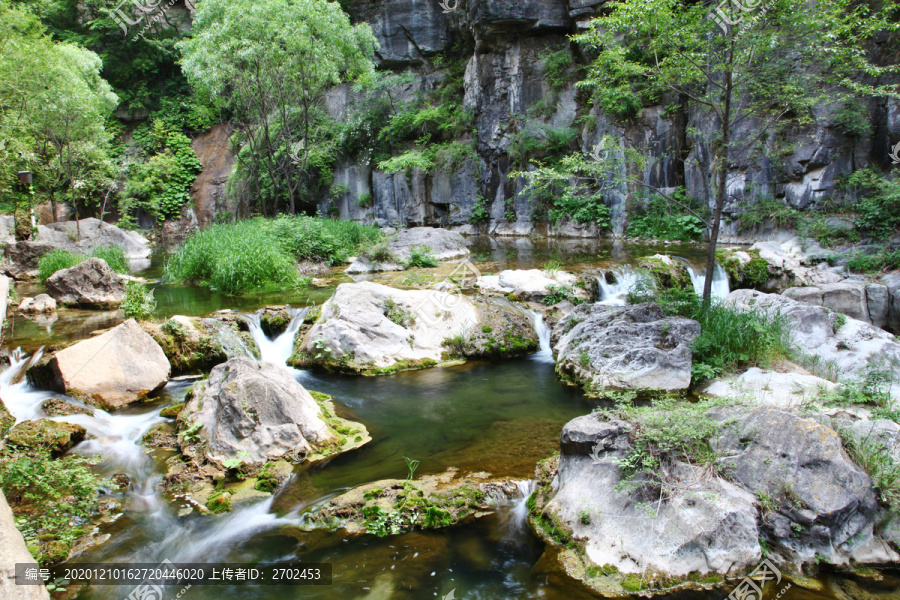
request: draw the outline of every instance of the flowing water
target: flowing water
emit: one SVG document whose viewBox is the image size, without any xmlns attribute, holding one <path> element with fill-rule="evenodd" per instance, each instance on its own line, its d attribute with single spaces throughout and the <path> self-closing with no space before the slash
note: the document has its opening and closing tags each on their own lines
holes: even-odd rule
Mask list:
<svg viewBox="0 0 900 600">
<path fill-rule="evenodd" d="M 394 374 L 390 377 L 368 378 L 294 371 L 304 387 L 332 395 L 342 416 L 364 422 L 374 438 L 367 446 L 312 469 L 298 468 L 290 481 L 275 497 L 236 504 L 234 512 L 219 516 L 177 515 L 181 506 L 161 497 L 156 490 L 163 468 L 145 453 L 140 438 L 159 418 L 159 408 L 182 400 L 192 381 L 172 381 L 155 401 L 111 414 L 97 409 L 92 416 L 55 417 L 84 425 L 92 436 L 72 451 L 102 458 L 97 468 L 102 474 L 127 473 L 133 481 L 125 493 L 123 517 L 105 529 L 113 537 L 79 557 L 76 562 L 158 563 L 166 559 L 176 562 L 276 563 L 283 561 L 329 562 L 333 564 L 334 585 L 319 587 L 193 587 L 182 597 L 186 600 L 271 600 L 289 598 L 414 600 L 436 598 L 581 600 L 592 597 L 541 557 L 545 547 L 526 528 L 527 499 L 536 462 L 558 450 L 559 431 L 566 422 L 593 409 L 597 404 L 556 379 L 550 347 L 550 330 L 536 312 L 534 322 L 541 350 L 529 357 Z M 406 477 L 405 456 L 421 461 L 417 474 L 440 472 L 452 466 L 463 472 L 485 471 L 517 482 L 518 498 L 494 515 L 464 526 L 379 539 L 371 536 L 347 540 L 333 534 L 302 532 L 303 512 L 354 486 L 384 478 Z M 157 289 L 160 316 L 179 314 L 202 315 L 225 307 L 242 311 L 264 360 L 283 365 L 290 354 L 306 309 L 295 309 L 287 332 L 271 340 L 263 334 L 255 308 L 264 303 L 306 305 L 326 300 L 333 288 L 286 296 L 227 299 L 207 291 L 163 286 Z M 602 277 L 600 302 L 618 304 L 638 278 L 615 246 L 583 244 L 570 260 L 570 269 L 602 267 L 617 273 L 612 281 Z M 34 389 L 19 377 L 32 358 L 15 352 L 11 367 L 0 375 L 0 395 L 17 420 L 42 417 L 41 402 L 58 394 Z M 517 240 L 475 247 L 483 271 L 530 267 L 557 256 L 558 247 Z M 782 600 L 821 600 L 843 598 L 892 598 L 900 582 L 887 570 L 881 582 L 826 575 L 822 586 L 841 592 L 808 592 L 795 587 Z M 122 600 L 132 589 L 92 585 L 77 592 L 78 600 Z M 39 343 L 71 335 L 71 329 L 52 328 L 36 339 L 21 339 L 35 351 Z M 693 599 L 722 598 L 723 593 L 687 592 L 676 596 Z M 230 341 L 232 355 L 247 355 L 249 351 L 238 338 Z"/>
</svg>

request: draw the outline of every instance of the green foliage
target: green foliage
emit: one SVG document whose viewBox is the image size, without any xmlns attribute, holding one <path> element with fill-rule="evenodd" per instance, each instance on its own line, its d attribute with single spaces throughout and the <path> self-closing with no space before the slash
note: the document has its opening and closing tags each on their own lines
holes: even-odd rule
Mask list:
<svg viewBox="0 0 900 600">
<path fill-rule="evenodd" d="M 784 320 L 776 317 L 770 318 L 754 312 L 740 312 L 720 304 L 704 307 L 700 298 L 691 291 L 673 289 L 656 292 L 655 300 L 667 314 L 686 317 L 698 321 L 701 326 L 701 334 L 693 342 L 692 385 L 696 387 L 702 381 L 742 368 L 757 366 L 765 368 L 774 361 L 792 356 L 788 344 L 788 331 Z"/>
<path fill-rule="evenodd" d="M 127 281 L 125 297 L 121 305 L 121 308 L 125 315 L 130 318 L 145 319 L 151 316 L 156 308 L 156 302 L 153 296 L 153 291 L 148 289 L 143 285 L 137 282 L 131 281 Z"/>
<path fill-rule="evenodd" d="M 383 304 L 383 313 L 389 320 L 402 327 L 407 328 L 414 324 L 416 319 L 414 314 L 406 308 L 398 304 L 392 297 L 388 297 Z"/>
<path fill-rule="evenodd" d="M 583 303 L 583 299 L 576 296 L 574 287 L 572 285 L 560 284 L 549 284 L 547 287 L 548 293 L 542 300 L 544 304 L 551 306 L 563 301 L 568 301 L 575 305 Z"/>
<path fill-rule="evenodd" d="M 473 224 L 478 225 L 488 222 L 490 218 L 489 200 L 483 196 L 479 195 L 473 208 L 472 212 L 469 217 L 469 222 Z"/>
<path fill-rule="evenodd" d="M 408 470 L 408 475 L 407 480 L 410 481 L 414 479 L 414 475 L 416 470 L 420 464 L 420 460 L 411 459 L 407 457 L 403 457 L 405 462 Z"/>
<path fill-rule="evenodd" d="M 579 194 L 577 189 L 571 186 L 566 186 L 561 191 L 560 195 L 554 198 L 552 205 L 547 212 L 551 222 L 557 223 L 566 216 L 577 223 L 595 222 L 600 229 L 608 229 L 611 224 L 609 207 L 607 206 L 601 193 L 596 193 L 587 195 Z"/>
<path fill-rule="evenodd" d="M 43 283 L 57 271 L 75 266 L 89 259 L 94 257 L 103 259 L 116 273 L 128 273 L 128 262 L 122 249 L 116 245 L 107 247 L 98 247 L 92 250 L 90 254 L 73 253 L 60 249 L 56 249 L 42 256 L 38 264 L 38 279 Z"/>
<path fill-rule="evenodd" d="M 183 133 L 173 131 L 166 134 L 161 149 L 145 162 L 134 162 L 129 166 L 124 195 L 120 207 L 122 214 L 121 224 L 127 227 L 133 225 L 133 217 L 130 213 L 134 206 L 141 206 L 151 215 L 160 220 L 180 217 L 181 207 L 190 201 L 190 189 L 201 169 L 201 163 L 190 145 L 190 141 Z M 154 125 L 159 125 L 160 121 L 154 121 Z"/>
<path fill-rule="evenodd" d="M 684 209 L 659 195 L 653 194 L 644 202 L 633 203 L 630 209 L 626 236 L 633 237 L 687 241 L 700 240 L 706 230 L 706 226 L 702 220 L 693 214 L 686 214 Z M 681 204 L 688 207 L 701 214 L 706 211 L 700 202 L 687 196 L 683 187 L 679 189 L 670 195 Z"/>
<path fill-rule="evenodd" d="M 845 448 L 853 461 L 865 470 L 871 478 L 881 503 L 891 510 L 900 509 L 900 461 L 893 450 L 869 436 L 862 436 L 849 429 L 842 429 L 840 432 Z"/>
<path fill-rule="evenodd" d="M 406 268 L 418 267 L 425 268 L 429 268 L 438 266 L 438 261 L 429 247 L 422 245 L 418 246 L 413 246 L 410 250 L 410 257 L 403 263 Z"/>
<path fill-rule="evenodd" d="M 865 254 L 857 252 L 848 257 L 847 262 L 848 268 L 853 272 L 873 274 L 885 271 L 900 269 L 900 249 L 890 250 L 885 247 L 875 248 L 875 252 Z"/>
<path fill-rule="evenodd" d="M 17 518 L 16 524 L 36 558 L 43 565 L 59 563 L 68 556 L 69 550 L 84 533 L 87 520 L 96 514 L 98 490 L 101 481 L 90 469 L 92 462 L 82 457 L 68 455 L 54 459 L 46 452 L 39 452 L 35 455 L 26 455 L 8 447 L 0 456 L 0 486 Z"/>
<path fill-rule="evenodd" d="M 872 129 L 871 117 L 867 108 L 862 102 L 854 99 L 849 99 L 836 111 L 831 120 L 835 129 L 844 135 L 857 140 L 871 137 Z"/>
<path fill-rule="evenodd" d="M 878 240 L 888 239 L 900 228 L 900 181 L 887 179 L 884 175 L 871 169 L 867 169 L 851 174 L 842 185 L 843 189 L 856 193 L 859 199 L 854 206 L 856 213 L 854 225 L 859 232 Z"/>
<path fill-rule="evenodd" d="M 545 79 L 554 90 L 559 91 L 565 88 L 568 83 L 571 72 L 574 62 L 572 55 L 566 47 L 555 51 L 546 50 L 539 55 L 539 59 L 544 62 L 544 75 Z"/>
<path fill-rule="evenodd" d="M 230 294 L 279 289 L 298 285 L 299 280 L 294 261 L 309 260 L 330 263 L 342 262 L 363 248 L 378 241 L 382 235 L 376 228 L 353 222 L 302 216 L 283 216 L 273 219 L 259 218 L 235 223 L 214 225 L 189 237 L 179 251 L 170 257 L 165 270 L 165 277 L 172 282 L 187 282 L 214 288 Z"/>
<path fill-rule="evenodd" d="M 359 195 L 358 200 L 358 206 L 361 208 L 367 207 L 371 205 L 373 201 L 373 196 L 369 193 L 364 193 Z"/>
<path fill-rule="evenodd" d="M 551 127 L 547 125 L 540 124 L 530 128 L 523 128 L 513 136 L 508 152 L 512 164 L 518 168 L 523 169 L 531 162 L 556 163 L 565 155 L 573 150 L 578 133 L 573 127 Z"/>
<path fill-rule="evenodd" d="M 721 425 L 705 416 L 705 412 L 710 406 L 708 402 L 680 403 L 672 399 L 662 399 L 651 406 L 626 408 L 634 428 L 631 436 L 632 446 L 618 463 L 623 473 L 623 478 L 617 487 L 618 491 L 639 489 L 653 490 L 664 499 L 668 497 L 675 482 L 668 479 L 669 468 L 675 461 L 684 461 L 700 465 L 714 465 L 717 455 L 708 441 L 720 431 Z"/>
</svg>

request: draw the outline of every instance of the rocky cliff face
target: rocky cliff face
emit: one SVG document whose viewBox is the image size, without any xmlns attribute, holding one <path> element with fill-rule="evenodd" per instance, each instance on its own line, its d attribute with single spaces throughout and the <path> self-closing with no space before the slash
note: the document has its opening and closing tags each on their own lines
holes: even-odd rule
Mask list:
<svg viewBox="0 0 900 600">
<path fill-rule="evenodd" d="M 320 210 L 346 219 L 383 224 L 449 226 L 468 233 L 479 229 L 502 235 L 523 235 L 535 231 L 570 237 L 597 236 L 596 226 L 563 223 L 547 232 L 536 217 L 537 202 L 523 193 L 524 181 L 509 176 L 516 169 L 510 158 L 510 144 L 516 131 L 571 127 L 577 132 L 577 147 L 589 153 L 606 134 L 617 137 L 621 147 L 605 149 L 615 154 L 630 146 L 652 157 L 643 175 L 646 182 L 666 188 L 685 187 L 688 196 L 712 203 L 710 148 L 694 142 L 689 132 L 714 126 L 712 119 L 693 107 L 668 98 L 664 105 L 645 107 L 636 118 L 624 123 L 586 104 L 570 82 L 562 89 L 553 89 L 547 77 L 546 51 L 562 49 L 583 62 L 565 36 L 578 31 L 602 4 L 602 0 L 446 0 L 442 6 L 435 0 L 352 0 L 344 4 L 355 22 L 369 22 L 381 46 L 376 58 L 382 68 L 414 74 L 409 88 L 427 88 L 444 75 L 439 55 L 466 47 L 464 106 L 474 114 L 478 155 L 451 170 L 389 174 L 355 159 L 336 166 L 334 184 L 342 192 L 320 202 Z M 874 163 L 887 166 L 890 141 L 900 139 L 900 103 L 890 100 L 869 102 L 865 109 L 873 134 L 860 140 L 844 133 L 835 117 L 841 106 L 819 106 L 814 126 L 797 129 L 787 140 L 773 141 L 765 157 L 734 158 L 728 178 L 729 195 L 721 239 L 737 241 L 736 224 L 726 218 L 739 212 L 745 202 L 772 197 L 800 209 L 815 208 L 835 194 L 837 178 Z M 620 234 L 626 225 L 625 202 L 636 190 L 621 189 L 606 193 L 615 232 Z M 339 87 L 329 98 L 331 112 L 339 119 L 346 116 L 351 91 Z M 488 211 L 489 219 L 476 228 L 469 220 L 475 210 Z M 737 137 L 753 135 L 753 123 Z"/>
</svg>

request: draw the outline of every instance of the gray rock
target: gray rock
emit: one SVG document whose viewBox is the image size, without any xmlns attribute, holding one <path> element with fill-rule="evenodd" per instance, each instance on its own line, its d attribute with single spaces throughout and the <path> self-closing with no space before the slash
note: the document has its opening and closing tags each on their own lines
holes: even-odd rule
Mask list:
<svg viewBox="0 0 900 600">
<path fill-rule="evenodd" d="M 92 258 L 73 267 L 57 271 L 46 280 L 47 293 L 57 301 L 64 305 L 85 308 L 112 308 L 118 306 L 125 299 L 125 283 L 109 266 L 104 259 Z"/>
<path fill-rule="evenodd" d="M 57 305 L 56 300 L 46 294 L 40 294 L 33 298 L 24 298 L 18 307 L 19 311 L 26 314 L 45 313 L 56 311 Z"/>
<path fill-rule="evenodd" d="M 717 380 L 713 382 L 702 391 L 705 395 L 721 398 L 744 399 L 748 402 L 774 406 L 787 409 L 800 407 L 803 403 L 811 400 L 836 387 L 834 383 L 816 376 L 797 373 L 781 373 L 765 371 L 754 367 L 739 375 Z"/>
<path fill-rule="evenodd" d="M 309 455 L 337 445 L 339 439 L 325 421 L 320 407 L 306 389 L 296 381 L 292 372 L 284 367 L 243 358 L 233 358 L 213 369 L 207 381 L 199 383 L 179 416 L 179 444 L 188 455 L 199 456 L 219 465 L 230 459 L 238 459 L 253 470 L 260 468 L 267 462 L 282 459 L 300 463 Z M 198 442 L 184 432 L 198 427 L 194 434 Z"/>
<path fill-rule="evenodd" d="M 889 315 L 887 327 L 890 331 L 900 332 L 900 272 L 888 274 L 881 278 L 888 290 L 889 294 Z"/>
<path fill-rule="evenodd" d="M 707 412 L 707 416 L 723 424 L 722 432 L 711 444 L 721 457 L 718 462 L 729 474 L 731 480 L 754 494 L 763 505 L 762 531 L 777 546 L 776 550 L 784 560 L 799 564 L 816 560 L 817 555 L 831 563 L 842 564 L 853 558 L 856 547 L 865 547 L 873 538 L 873 523 L 878 505 L 869 476 L 859 467 L 851 462 L 843 450 L 840 436 L 833 430 L 813 420 L 771 407 L 716 407 Z M 883 556 L 886 561 L 894 560 L 892 552 L 884 545 Z"/>
<path fill-rule="evenodd" d="M 596 413 L 569 421 L 562 432 L 557 491 L 543 510 L 571 528 L 574 538 L 584 540 L 587 557 L 596 565 L 613 565 L 622 573 L 638 573 L 650 570 L 673 575 L 684 575 L 691 572 L 730 572 L 750 568 L 761 558 L 753 495 L 720 478 L 707 476 L 702 470 L 683 463 L 675 464 L 670 475 L 678 482 L 666 502 L 648 502 L 639 491 L 616 490 L 623 478 L 619 463 L 629 448 L 630 425 L 620 421 L 606 421 Z"/>
<path fill-rule="evenodd" d="M 527 270 L 503 270 L 496 276 L 483 276 L 478 278 L 476 285 L 484 291 L 506 294 L 513 294 L 520 300 L 539 300 L 551 294 L 550 286 L 568 286 L 572 289 L 575 296 L 585 300 L 589 296 L 584 289 L 575 287 L 579 280 L 575 275 L 562 271 L 549 272 L 538 269 L 531 269 Z"/>
<path fill-rule="evenodd" d="M 700 326 L 696 321 L 675 317 L 667 317 L 658 306 L 651 304 L 628 306 L 581 305 L 554 327 L 554 338 L 558 340 L 553 348 L 558 371 L 592 389 L 665 390 L 685 389 L 690 386 L 692 357 L 691 344 L 700 333 Z M 578 322 L 570 330 L 566 331 L 570 324 Z"/>
<path fill-rule="evenodd" d="M 391 235 L 388 247 L 395 260 L 382 263 L 376 263 L 364 257 L 357 258 L 345 271 L 350 274 L 378 271 L 396 271 L 404 269 L 403 262 L 409 259 L 414 248 L 426 248 L 438 261 L 443 261 L 466 257 L 470 253 L 465 243 L 465 239 L 459 233 L 445 229 L 426 227 L 416 227 L 408 229 L 404 229 Z"/>
<path fill-rule="evenodd" d="M 44 585 L 17 585 L 15 581 L 15 563 L 25 563 L 30 564 L 37 568 L 37 563 L 28 550 L 21 534 L 16 528 L 14 516 L 1 490 L 0 493 L 0 596 L 5 600 L 49 600 L 49 595 Z"/>
<path fill-rule="evenodd" d="M 876 284 L 871 284 L 866 286 L 866 297 L 869 319 L 873 326 L 885 329 L 889 326 L 890 312 L 890 295 L 887 286 Z"/>
<path fill-rule="evenodd" d="M 159 344 L 137 324 L 135 320 L 131 319 L 101 335 L 87 339 L 57 352 L 50 358 L 32 367 L 28 372 L 29 380 L 40 387 L 52 389 L 77 397 L 87 403 L 108 410 L 117 409 L 142 400 L 148 394 L 160 389 L 167 383 L 171 370 L 168 360 Z"/>
<path fill-rule="evenodd" d="M 322 307 L 320 318 L 306 334 L 298 349 L 308 357 L 307 364 L 358 371 L 392 369 L 397 367 L 414 368 L 432 366 L 445 359 L 448 349 L 444 344 L 445 340 L 458 335 L 464 335 L 479 323 L 478 311 L 472 301 L 463 295 L 434 290 L 403 290 L 368 282 L 339 285 L 333 296 Z"/>
<path fill-rule="evenodd" d="M 36 277 L 40 258 L 44 255 L 60 247 L 56 244 L 42 241 L 19 241 L 6 244 L 4 248 L 4 263 L 3 268 L 5 273 L 16 280 L 23 280 Z"/>
<path fill-rule="evenodd" d="M 752 311 L 782 319 L 785 323 L 791 345 L 817 374 L 832 380 L 839 379 L 849 380 L 861 378 L 869 368 L 872 361 L 884 363 L 888 368 L 892 368 L 896 379 L 900 379 L 900 345 L 892 334 L 850 317 L 836 331 L 837 316 L 826 308 L 796 301 L 781 295 L 764 293 L 744 289 L 733 292 L 723 301 L 726 306 L 732 306 L 739 311 Z M 900 386 L 894 385 L 891 392 L 894 397 L 900 399 Z"/>
<path fill-rule="evenodd" d="M 58 243 L 62 241 L 61 235 L 71 242 L 77 250 L 87 251 L 100 247 L 118 246 L 123 249 L 126 257 L 131 259 L 146 258 L 150 256 L 151 250 L 148 239 L 136 232 L 123 230 L 118 227 L 95 218 L 85 218 L 77 222 L 71 221 L 52 223 L 46 226 L 46 232 L 37 239 L 42 240 L 48 234 L 53 235 L 53 239 Z"/>
</svg>

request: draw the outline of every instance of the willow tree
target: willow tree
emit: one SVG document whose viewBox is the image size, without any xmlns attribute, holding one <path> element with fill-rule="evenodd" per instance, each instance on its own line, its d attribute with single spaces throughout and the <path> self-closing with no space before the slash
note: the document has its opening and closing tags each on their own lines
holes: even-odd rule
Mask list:
<svg viewBox="0 0 900 600">
<path fill-rule="evenodd" d="M 287 198 L 291 213 L 296 211 L 296 200 L 310 169 L 321 165 L 317 154 L 333 133 L 325 106 L 325 96 L 329 89 L 345 81 L 369 78 L 375 73 L 372 59 L 378 43 L 367 24 L 352 25 L 338 3 L 321 0 L 204 0 L 199 6 L 194 20 L 192 38 L 181 43 L 183 69 L 194 86 L 224 100 L 242 126 L 240 139 L 245 149 L 238 155 L 242 167 L 258 196 L 264 197 L 266 188 L 270 190 L 272 205 L 262 208 L 267 215 L 276 212 L 279 199 Z"/>
<path fill-rule="evenodd" d="M 781 128 L 811 125 L 823 107 L 863 95 L 896 95 L 896 86 L 881 86 L 862 83 L 876 81 L 897 66 L 878 67 L 867 58 L 875 34 L 896 29 L 888 14 L 873 11 L 867 4 L 848 0 L 821 0 L 801 7 L 793 0 L 774 0 L 760 8 L 730 15 L 733 26 L 714 17 L 715 4 L 681 0 L 619 0 L 605 5 L 605 14 L 592 20 L 586 32 L 572 37 L 593 55 L 585 80 L 578 83 L 605 112 L 622 117 L 635 116 L 643 106 L 660 103 L 663 98 L 677 98 L 689 107 L 695 126 L 688 128 L 688 139 L 702 157 L 696 164 L 711 189 L 710 217 L 702 216 L 710 237 L 703 300 L 709 302 L 722 212 L 728 197 L 728 167 L 750 156 L 774 155 L 778 150 L 776 141 Z M 582 156 L 570 156 L 561 169 L 540 169 L 529 177 L 533 186 L 556 180 L 586 181 L 596 188 L 644 187 L 677 204 L 678 200 L 645 181 L 642 169 L 629 169 L 615 161 L 642 160 L 635 149 L 617 152 L 610 143 L 598 162 Z"/>
</svg>

